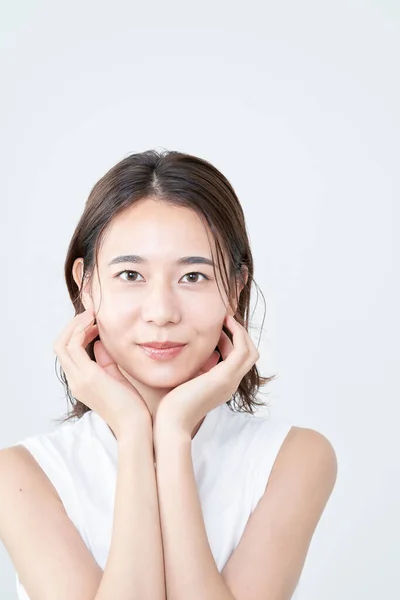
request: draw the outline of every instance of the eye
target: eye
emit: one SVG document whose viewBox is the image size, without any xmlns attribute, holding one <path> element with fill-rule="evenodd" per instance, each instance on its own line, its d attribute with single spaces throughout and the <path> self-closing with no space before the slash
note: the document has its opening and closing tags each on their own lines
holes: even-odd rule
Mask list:
<svg viewBox="0 0 400 600">
<path fill-rule="evenodd" d="M 140 274 L 136 271 L 129 270 L 125 270 L 116 274 L 115 277 L 117 278 L 121 277 L 119 276 L 126 273 L 135 274 Z M 133 281 L 130 279 L 128 279 L 128 281 Z M 126 282 L 126 279 L 125 280 Z"/>
<path fill-rule="evenodd" d="M 209 280 L 209 276 L 208 278 L 205 274 L 198 272 L 192 272 L 187 274 L 183 277 L 186 277 L 190 275 L 200 275 L 206 279 L 204 280 Z M 197 283 L 192 281 L 191 283 Z"/>
<path fill-rule="evenodd" d="M 120 272 L 115 275 L 116 278 L 120 278 L 120 276 L 126 273 L 127 274 L 135 274 L 140 275 L 137 271 L 129 270 L 125 270 Z M 198 275 L 202 276 L 205 280 L 209 280 L 210 278 L 204 274 L 200 272 L 190 272 L 183 276 L 187 277 L 191 275 Z M 130 278 L 126 279 L 125 277 L 124 279 L 125 281 L 129 281 L 132 282 L 137 281 Z M 197 283 L 197 281 L 192 281 L 189 283 Z"/>
</svg>

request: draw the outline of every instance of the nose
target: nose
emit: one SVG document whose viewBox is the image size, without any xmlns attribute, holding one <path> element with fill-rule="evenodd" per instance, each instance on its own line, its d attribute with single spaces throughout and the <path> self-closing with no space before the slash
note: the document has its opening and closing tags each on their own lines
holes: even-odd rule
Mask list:
<svg viewBox="0 0 400 600">
<path fill-rule="evenodd" d="M 153 322 L 159 326 L 169 322 L 173 322 L 177 323 L 181 318 L 179 303 L 174 292 L 168 284 L 161 281 L 148 286 L 146 291 L 142 299 L 142 316 L 145 321 Z"/>
</svg>

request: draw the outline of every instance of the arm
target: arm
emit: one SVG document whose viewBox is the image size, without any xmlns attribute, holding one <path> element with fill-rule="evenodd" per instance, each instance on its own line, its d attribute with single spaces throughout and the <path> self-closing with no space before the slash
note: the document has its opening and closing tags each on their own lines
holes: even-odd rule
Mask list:
<svg viewBox="0 0 400 600">
<path fill-rule="evenodd" d="M 120 437 L 118 442 L 119 454 L 113 528 L 110 551 L 104 572 L 99 566 L 85 544 L 79 532 L 68 516 L 56 490 L 31 454 L 21 445 L 0 450 L 0 542 L 3 542 L 29 598 L 33 600 L 100 600 L 114 598 L 121 600 L 165 600 L 164 572 L 155 475 L 154 467 L 151 422 L 140 420 L 130 431 L 127 437 Z"/>
<path fill-rule="evenodd" d="M 168 600 L 259 600 L 290 600 L 298 583 L 312 537 L 335 484 L 337 473 L 337 458 L 331 443 L 321 434 L 313 430 L 294 428 L 287 437 L 278 455 L 265 492 L 250 518 L 240 542 L 220 574 L 217 568 L 208 543 L 191 460 L 191 436 L 166 425 L 165 420 L 157 437 L 157 475 L 164 550 L 165 571 Z"/>
<path fill-rule="evenodd" d="M 191 435 L 175 429 L 164 420 L 155 433 L 155 447 L 157 464 L 157 480 L 163 543 L 167 596 L 168 600 L 235 600 L 216 566 L 208 541 L 195 479 L 191 454 Z"/>
<path fill-rule="evenodd" d="M 108 600 L 113 597 L 122 600 L 165 600 L 165 586 L 163 556 L 156 477 L 154 467 L 152 426 L 150 421 L 147 427 L 141 426 L 118 439 L 118 467 L 112 539 L 109 554 L 102 579 L 94 600 Z"/>
<path fill-rule="evenodd" d="M 192 433 L 199 420 L 216 407 L 229 399 L 236 390 L 243 377 L 258 358 L 259 354 L 246 330 L 227 312 L 224 322 L 233 334 L 232 343 L 222 329 L 218 345 L 220 353 L 215 351 L 202 366 L 200 374 L 170 391 L 163 399 L 153 423 L 154 442 L 157 464 L 157 478 L 167 595 L 168 600 L 236 600 L 217 568 L 208 540 L 194 473 L 191 453 Z M 220 354 L 223 360 L 218 364 Z"/>
</svg>

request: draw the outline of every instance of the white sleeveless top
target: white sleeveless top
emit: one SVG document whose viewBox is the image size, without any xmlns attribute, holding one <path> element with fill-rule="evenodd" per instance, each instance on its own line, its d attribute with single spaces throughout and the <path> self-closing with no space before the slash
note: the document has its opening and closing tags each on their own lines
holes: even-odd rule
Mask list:
<svg viewBox="0 0 400 600">
<path fill-rule="evenodd" d="M 292 425 L 283 419 L 272 419 L 265 414 L 252 414 L 235 411 L 224 403 L 208 413 L 192 441 L 192 461 L 208 539 L 219 573 L 221 571 L 239 542 L 250 516 L 264 492 L 276 457 Z M 117 470 L 118 444 L 107 424 L 96 412 L 88 411 L 80 419 L 63 423 L 48 433 L 33 435 L 15 443 L 26 447 L 49 478 L 59 495 L 69 517 L 76 527 L 87 547 L 100 567 L 104 570 L 111 542 Z M 25 590 L 16 574 L 17 593 L 20 600 L 30 600 Z M 298 587 L 292 599 L 298 599 Z"/>
</svg>

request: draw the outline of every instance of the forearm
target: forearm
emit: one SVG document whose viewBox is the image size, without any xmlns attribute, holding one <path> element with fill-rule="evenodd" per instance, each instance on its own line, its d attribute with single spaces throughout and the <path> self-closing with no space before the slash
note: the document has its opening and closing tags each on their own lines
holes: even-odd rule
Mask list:
<svg viewBox="0 0 400 600">
<path fill-rule="evenodd" d="M 155 445 L 157 462 L 157 479 L 164 555 L 166 586 L 168 600 L 235 600 L 217 567 L 208 540 L 194 473 L 191 452 L 191 436 L 170 429 L 166 424 L 162 424 L 159 429 Z"/>
<path fill-rule="evenodd" d="M 139 426 L 133 431 L 118 440 L 118 466 L 112 537 L 109 554 L 102 579 L 94 600 L 108 600 L 113 597 L 122 600 L 165 600 L 165 582 L 157 487 L 153 453 L 153 437 L 151 423 L 147 427 Z"/>
</svg>

